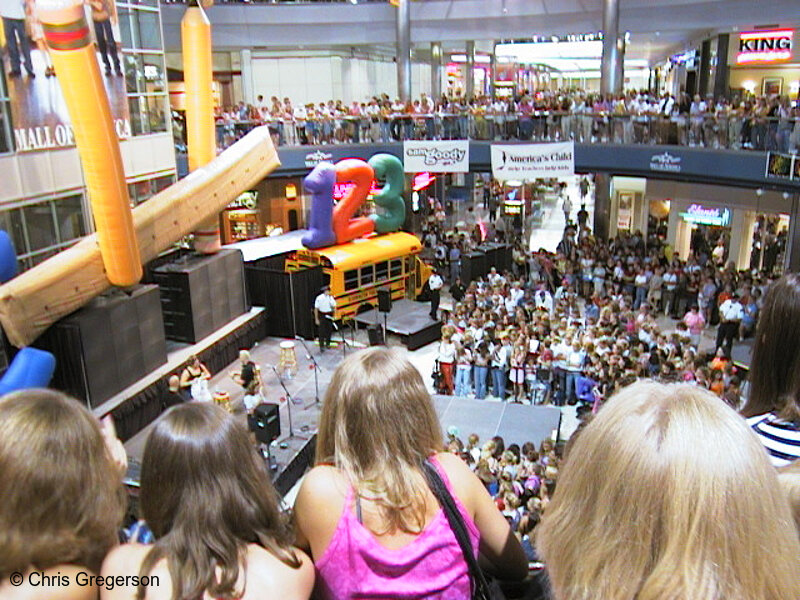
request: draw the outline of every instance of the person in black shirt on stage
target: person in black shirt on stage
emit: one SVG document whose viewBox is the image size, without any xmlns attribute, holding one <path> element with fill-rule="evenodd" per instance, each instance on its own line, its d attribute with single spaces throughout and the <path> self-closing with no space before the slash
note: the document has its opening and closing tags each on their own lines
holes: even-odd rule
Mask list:
<svg viewBox="0 0 800 600">
<path fill-rule="evenodd" d="M 257 364 L 251 360 L 250 352 L 246 350 L 241 350 L 239 356 L 241 363 L 241 370 L 237 373 L 232 374 L 232 379 L 244 389 L 246 393 L 251 393 L 259 388 L 261 384 L 260 370 Z"/>
</svg>

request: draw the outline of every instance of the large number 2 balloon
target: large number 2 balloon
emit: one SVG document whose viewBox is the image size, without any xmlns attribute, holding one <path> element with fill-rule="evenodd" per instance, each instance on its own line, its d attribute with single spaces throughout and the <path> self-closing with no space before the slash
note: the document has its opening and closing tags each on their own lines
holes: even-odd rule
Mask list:
<svg viewBox="0 0 800 600">
<path fill-rule="evenodd" d="M 367 198 L 374 178 L 374 173 L 372 167 L 361 159 L 344 159 L 335 164 L 337 183 L 350 183 L 354 184 L 334 208 L 332 220 L 333 230 L 336 236 L 336 243 L 341 244 L 373 232 L 375 227 L 373 221 L 365 217 L 352 219 L 352 216 L 364 202 Z"/>
<path fill-rule="evenodd" d="M 383 153 L 374 155 L 369 159 L 369 165 L 373 168 L 376 179 L 385 181 L 385 185 L 381 189 L 374 197 L 375 204 L 383 211 L 370 216 L 375 224 L 375 230 L 380 233 L 386 233 L 396 231 L 402 226 L 405 219 L 405 203 L 402 196 L 405 180 L 403 166 L 400 160 L 395 156 Z"/>
</svg>

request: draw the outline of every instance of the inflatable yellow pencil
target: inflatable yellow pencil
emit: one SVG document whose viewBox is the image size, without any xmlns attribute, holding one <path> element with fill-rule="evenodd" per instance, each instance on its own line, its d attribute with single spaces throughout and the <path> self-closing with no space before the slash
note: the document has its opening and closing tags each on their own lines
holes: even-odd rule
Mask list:
<svg viewBox="0 0 800 600">
<path fill-rule="evenodd" d="M 187 144 L 189 169 L 192 171 L 209 163 L 216 157 L 216 145 L 212 87 L 213 82 L 212 74 L 211 25 L 203 9 L 198 6 L 189 6 L 181 22 L 182 46 L 184 69 Z M 202 224 L 194 233 L 194 246 L 196 251 L 207 254 L 212 254 L 219 251 L 221 247 L 219 225 L 219 217 L 215 216 Z"/>
<path fill-rule="evenodd" d="M 96 227 L 98 243 L 108 279 L 113 285 L 128 286 L 137 283 L 143 275 L 120 149 L 113 122 L 109 103 L 82 2 L 73 0 L 37 0 L 37 7 L 45 37 L 71 120 L 77 147 L 80 155 Z"/>
</svg>

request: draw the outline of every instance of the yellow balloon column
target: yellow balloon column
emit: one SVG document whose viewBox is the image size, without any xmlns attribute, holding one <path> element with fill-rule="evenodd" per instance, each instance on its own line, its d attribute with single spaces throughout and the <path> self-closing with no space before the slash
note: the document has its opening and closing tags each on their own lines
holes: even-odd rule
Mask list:
<svg viewBox="0 0 800 600">
<path fill-rule="evenodd" d="M 37 7 L 47 43 L 72 123 L 76 144 L 80 155 L 95 223 L 100 251 L 108 279 L 113 285 L 128 286 L 137 283 L 143 275 L 120 149 L 112 118 L 111 111 L 82 3 L 71 0 L 37 0 Z"/>
<path fill-rule="evenodd" d="M 190 6 L 186 11 L 181 23 L 182 43 L 186 106 L 186 123 L 189 169 L 192 171 L 209 163 L 216 157 L 215 125 L 213 108 L 212 81 L 211 25 L 203 9 L 198 6 Z M 194 232 L 194 246 L 196 251 L 207 254 L 217 253 L 221 247 L 219 225 L 219 217 L 215 216 L 201 224 L 200 228 Z"/>
</svg>

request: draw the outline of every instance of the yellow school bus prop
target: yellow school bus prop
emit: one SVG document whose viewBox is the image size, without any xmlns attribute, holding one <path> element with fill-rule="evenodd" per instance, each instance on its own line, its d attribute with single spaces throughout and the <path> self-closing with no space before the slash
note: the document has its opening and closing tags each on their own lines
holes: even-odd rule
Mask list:
<svg viewBox="0 0 800 600">
<path fill-rule="evenodd" d="M 366 310 L 377 307 L 377 290 L 389 288 L 393 300 L 417 297 L 430 276 L 431 268 L 418 257 L 423 245 L 416 236 L 402 231 L 388 234 L 359 239 L 343 244 L 314 250 L 310 249 L 297 250 L 285 263 L 286 272 L 294 272 L 321 265 L 331 288 L 331 293 L 336 301 L 335 319 L 349 319 Z"/>
</svg>

